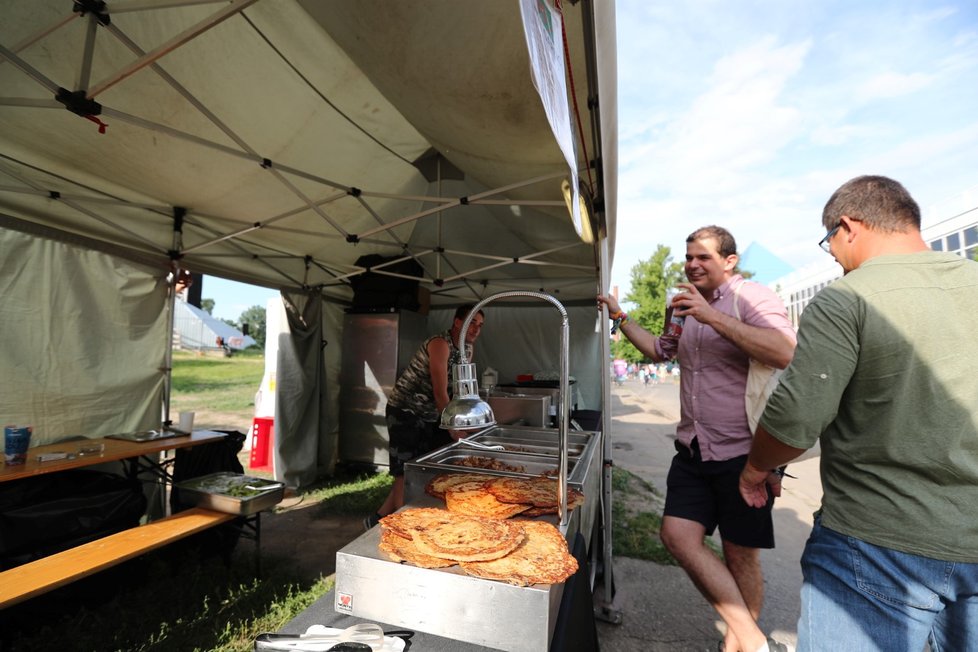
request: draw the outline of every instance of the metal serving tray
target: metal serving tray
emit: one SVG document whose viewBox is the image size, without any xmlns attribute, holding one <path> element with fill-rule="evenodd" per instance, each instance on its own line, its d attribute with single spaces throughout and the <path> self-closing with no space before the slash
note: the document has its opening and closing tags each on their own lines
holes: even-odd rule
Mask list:
<svg viewBox="0 0 978 652">
<path fill-rule="evenodd" d="M 556 476 L 558 461 L 557 455 L 550 455 L 530 454 L 506 451 L 496 451 L 476 449 L 457 444 L 454 444 L 417 459 L 416 463 L 436 465 L 444 467 L 449 471 L 478 473 L 487 469 L 460 464 L 464 460 L 472 457 L 487 458 L 517 468 L 513 470 L 499 469 L 503 473 L 526 475 L 539 475 L 546 474 Z M 573 472 L 576 462 L 576 458 L 568 458 L 568 471 L 569 477 Z"/>
<path fill-rule="evenodd" d="M 548 649 L 554 630 L 565 584 L 517 586 L 498 581 L 468 576 L 457 566 L 441 569 L 425 569 L 392 561 L 378 549 L 381 527 L 374 527 L 337 552 L 336 558 L 335 611 L 371 621 L 380 622 L 510 652 L 536 652 Z"/>
<path fill-rule="evenodd" d="M 485 429 L 469 437 L 483 442 L 484 438 L 493 438 L 504 440 L 529 442 L 546 445 L 551 445 L 556 449 L 559 445 L 559 431 L 555 428 L 545 428 L 509 425 L 501 426 L 496 425 Z M 595 433 L 590 431 L 568 431 L 568 446 L 586 446 L 594 437 Z"/>
<path fill-rule="evenodd" d="M 443 473 L 474 473 L 499 476 L 530 477 L 558 467 L 558 431 L 554 429 L 507 426 L 493 426 L 471 437 L 481 443 L 489 443 L 488 438 L 503 445 L 516 442 L 533 445 L 554 446 L 552 455 L 539 453 L 477 450 L 456 442 L 405 464 L 405 501 L 408 506 L 428 506 L 430 498 L 425 492 L 425 486 L 436 475 Z M 583 446 L 580 456 L 568 455 L 568 485 L 585 493 L 585 504 L 572 513 L 588 543 L 596 520 L 600 494 L 600 433 L 589 431 L 568 432 L 568 447 Z M 524 472 L 501 471 L 461 466 L 452 462 L 472 455 L 497 459 L 507 464 L 524 466 Z"/>
<path fill-rule="evenodd" d="M 537 585 L 519 587 L 496 581 L 467 576 L 457 567 L 442 569 L 424 569 L 391 561 L 378 548 L 381 527 L 375 527 L 340 550 L 336 562 L 335 611 L 369 620 L 384 622 L 510 652 L 532 652 L 548 649 L 553 634 L 564 585 Z M 474 450 L 455 443 L 405 464 L 405 495 L 407 507 L 444 507 L 444 502 L 424 493 L 424 487 L 433 476 L 442 473 L 475 473 L 502 476 L 530 477 L 541 464 L 553 468 L 558 464 L 557 455 Z M 556 515 L 536 517 L 555 524 L 571 545 L 578 532 L 590 543 L 600 497 L 600 434 L 588 431 L 568 433 L 569 444 L 584 447 L 579 457 L 569 458 L 568 484 L 585 492 L 585 503 L 571 512 L 566 526 L 560 526 Z M 494 427 L 480 433 L 476 438 L 498 438 L 502 444 L 517 441 L 557 449 L 557 430 L 516 427 Z M 444 462 L 467 455 L 489 456 L 526 467 L 526 474 L 464 467 Z"/>
<path fill-rule="evenodd" d="M 284 498 L 284 483 L 266 479 L 227 472 L 219 472 L 176 483 L 175 487 L 179 489 L 181 500 L 197 506 L 222 512 L 245 516 L 251 515 L 270 508 L 279 503 Z"/>
</svg>

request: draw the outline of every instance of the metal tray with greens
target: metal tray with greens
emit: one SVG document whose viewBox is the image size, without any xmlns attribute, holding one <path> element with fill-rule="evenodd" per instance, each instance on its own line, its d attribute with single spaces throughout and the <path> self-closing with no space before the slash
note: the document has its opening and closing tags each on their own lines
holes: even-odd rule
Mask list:
<svg viewBox="0 0 978 652">
<path fill-rule="evenodd" d="M 196 506 L 239 515 L 250 515 L 270 508 L 281 501 L 284 495 L 284 483 L 277 481 L 227 472 L 219 472 L 180 482 L 175 485 L 179 492 L 181 501 L 191 503 Z"/>
</svg>

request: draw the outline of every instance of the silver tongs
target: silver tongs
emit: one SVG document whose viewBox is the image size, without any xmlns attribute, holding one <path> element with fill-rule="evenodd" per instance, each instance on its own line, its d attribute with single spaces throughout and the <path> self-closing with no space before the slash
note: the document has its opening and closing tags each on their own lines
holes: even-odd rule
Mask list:
<svg viewBox="0 0 978 652">
<path fill-rule="evenodd" d="M 501 445 L 488 445 L 465 438 L 459 438 L 458 443 L 464 445 L 481 450 L 494 451 L 500 451 L 505 450 L 505 447 Z"/>
</svg>

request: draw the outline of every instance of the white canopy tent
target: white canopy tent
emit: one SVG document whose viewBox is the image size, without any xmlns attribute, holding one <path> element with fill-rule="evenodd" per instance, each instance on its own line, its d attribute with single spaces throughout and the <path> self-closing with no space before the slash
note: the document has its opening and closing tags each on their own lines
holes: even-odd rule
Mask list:
<svg viewBox="0 0 978 652">
<path fill-rule="evenodd" d="M 298 297 L 321 296 L 338 311 L 352 298 L 351 279 L 369 270 L 356 261 L 372 253 L 390 261 L 368 271 L 402 278 L 386 267 L 413 258 L 435 309 L 470 303 L 502 290 L 542 290 L 569 305 L 591 306 L 609 268 L 614 234 L 616 136 L 614 6 L 608 2 L 499 1 L 486 3 L 287 0 L 155 0 L 123 2 L 40 0 L 7 6 L 0 27 L 0 232 L 5 303 L 0 311 L 5 352 L 0 361 L 3 416 L 35 424 L 39 443 L 74 434 L 153 426 L 166 396 L 165 336 L 155 340 L 173 321 L 168 283 L 178 268 L 286 290 Z M 86 296 L 123 311 L 110 327 Z M 88 387 L 68 403 L 50 379 Z M 120 392 L 99 411 L 89 408 L 109 387 Z M 326 314 L 322 340 L 340 326 L 335 314 Z M 333 395 L 314 429 L 336 430 L 327 412 Z M 141 338 L 123 336 L 138 312 Z M 567 207 L 586 208 L 577 230 Z M 562 185 L 581 192 L 582 204 L 566 199 Z M 134 369 L 128 349 L 138 349 L 146 364 Z M 594 332 L 593 312 L 581 314 L 580 325 Z M 143 301 L 133 314 L 119 308 L 134 299 Z M 327 351 L 324 384 L 334 377 Z M 118 404 L 141 406 L 119 416 Z M 92 340 L 109 339 L 100 355 Z M 320 466 L 336 462 L 319 452 Z M 16 380 L 27 371 L 33 383 Z"/>
<path fill-rule="evenodd" d="M 169 351 L 174 311 L 172 281 L 178 268 L 283 290 L 290 334 L 280 345 L 276 410 L 276 462 L 290 485 L 304 484 L 336 464 L 338 362 L 337 344 L 343 309 L 352 300 L 351 279 L 368 271 L 404 280 L 392 267 L 411 259 L 423 270 L 415 280 L 431 294 L 433 326 L 444 323 L 445 311 L 504 290 L 543 290 L 571 307 L 572 368 L 594 408 L 607 403 L 607 324 L 596 320 L 594 295 L 607 285 L 614 243 L 617 129 L 614 2 L 599 0 L 528 0 L 390 2 L 381 0 L 153 0 L 35 0 L 4 4 L 0 35 L 0 411 L 6 422 L 34 424 L 36 443 L 152 427 L 168 412 Z M 501 371 L 557 346 L 556 313 L 532 306 L 492 304 L 492 320 L 507 327 L 485 329 L 479 344 Z M 356 262 L 364 255 L 381 255 L 388 261 L 369 270 Z"/>
</svg>

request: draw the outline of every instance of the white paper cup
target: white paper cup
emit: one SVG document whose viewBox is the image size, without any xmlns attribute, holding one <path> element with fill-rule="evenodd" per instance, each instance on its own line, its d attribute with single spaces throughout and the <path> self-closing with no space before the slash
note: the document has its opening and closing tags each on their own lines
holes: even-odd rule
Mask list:
<svg viewBox="0 0 978 652">
<path fill-rule="evenodd" d="M 179 412 L 179 429 L 184 432 L 192 432 L 195 412 L 191 411 Z"/>
</svg>

